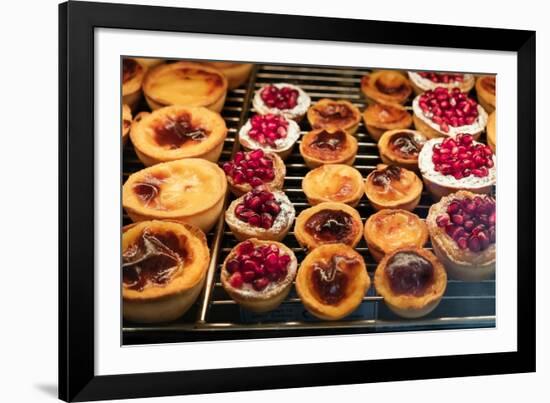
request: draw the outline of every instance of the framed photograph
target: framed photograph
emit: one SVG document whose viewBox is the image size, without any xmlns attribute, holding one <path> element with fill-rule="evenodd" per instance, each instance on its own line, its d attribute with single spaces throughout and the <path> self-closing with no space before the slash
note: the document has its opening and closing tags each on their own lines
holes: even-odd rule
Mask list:
<svg viewBox="0 0 550 403">
<path fill-rule="evenodd" d="M 59 5 L 60 149 L 59 296 L 59 398 L 77 401 L 527 372 L 535 371 L 535 32 L 526 31 L 99 3 L 70 2 Z"/>
</svg>

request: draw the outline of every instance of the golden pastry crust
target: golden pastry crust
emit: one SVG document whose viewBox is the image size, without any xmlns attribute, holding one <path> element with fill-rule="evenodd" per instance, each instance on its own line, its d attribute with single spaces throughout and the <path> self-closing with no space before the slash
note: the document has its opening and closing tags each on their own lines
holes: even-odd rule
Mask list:
<svg viewBox="0 0 550 403">
<path fill-rule="evenodd" d="M 406 169 L 391 165 L 379 164 L 367 177 L 365 183 L 365 193 L 373 207 L 377 210 L 381 210 L 386 208 L 397 209 L 401 209 L 411 211 L 418 205 L 422 191 L 422 182 L 415 173 Z"/>
<path fill-rule="evenodd" d="M 375 102 L 385 104 L 404 104 L 412 93 L 412 87 L 409 81 L 403 74 L 398 71 L 390 70 L 378 70 L 364 76 L 361 81 L 361 89 L 366 98 L 369 103 Z"/>
<path fill-rule="evenodd" d="M 302 139 L 299 149 L 302 156 L 306 164 L 310 168 L 315 168 L 324 164 L 338 164 L 353 165 L 358 149 L 358 143 L 356 138 L 342 130 L 319 129 L 308 132 Z"/>
<path fill-rule="evenodd" d="M 146 69 L 134 59 L 130 58 L 124 58 L 122 62 L 122 90 L 123 104 L 128 104 L 133 111 L 141 99 L 142 89 L 142 84 L 144 80 Z"/>
<path fill-rule="evenodd" d="M 496 76 L 481 76 L 477 79 L 475 87 L 478 99 L 479 102 L 486 112 L 490 114 L 495 110 L 496 106 Z"/>
<path fill-rule="evenodd" d="M 496 111 L 493 111 L 489 116 L 487 126 L 487 143 L 494 153 L 496 153 Z"/>
<path fill-rule="evenodd" d="M 407 129 L 412 125 L 413 121 L 411 114 L 402 106 L 397 104 L 389 104 L 387 105 L 375 103 L 367 107 L 363 113 L 363 120 L 368 133 L 374 141 L 378 142 L 383 133 L 389 130 Z"/>
<path fill-rule="evenodd" d="M 348 245 L 342 244 L 326 244 L 316 248 L 307 255 L 300 265 L 296 279 L 296 290 L 306 309 L 315 316 L 324 320 L 338 320 L 352 313 L 361 303 L 363 298 L 370 286 L 370 281 L 364 261 L 361 255 Z M 333 279 L 336 279 L 336 272 L 340 272 L 346 280 L 342 295 L 335 301 L 328 301 L 319 292 L 314 282 L 315 270 L 325 271 L 319 267 L 326 267 L 333 271 Z"/>
<path fill-rule="evenodd" d="M 252 70 L 253 64 L 249 63 L 218 62 L 201 62 L 201 64 L 217 69 L 223 73 L 226 78 L 228 82 L 228 89 L 231 90 L 239 87 L 245 83 L 248 79 Z"/>
<path fill-rule="evenodd" d="M 307 198 L 310 205 L 315 205 L 324 202 L 339 202 L 347 204 L 353 207 L 357 206 L 363 194 L 363 180 L 359 171 L 347 165 L 339 164 L 327 164 L 314 169 L 307 173 L 302 182 L 302 188 Z"/>
<path fill-rule="evenodd" d="M 301 246 L 309 250 L 312 250 L 324 244 L 341 243 L 354 247 L 359 243 L 362 233 L 362 222 L 359 213 L 353 208 L 344 203 L 328 202 L 324 202 L 304 210 L 298 215 L 294 228 L 294 233 L 297 240 Z M 323 222 L 330 220 L 334 221 L 340 219 L 336 225 L 346 225 L 346 228 L 336 233 L 336 239 L 326 239 L 314 233 L 316 218 Z"/>
<path fill-rule="evenodd" d="M 395 313 L 400 316 L 408 318 L 415 318 L 423 316 L 432 311 L 439 303 L 446 289 L 447 283 L 447 275 L 443 264 L 427 249 L 406 247 L 395 250 L 386 255 L 379 263 L 375 272 L 374 279 L 374 283 L 377 293 L 384 298 L 384 303 Z M 417 255 L 427 260 L 433 266 L 433 280 L 423 291 L 422 295 L 406 294 L 397 294 L 392 290 L 386 268 L 389 262 L 399 253 L 409 253 Z"/>
<path fill-rule="evenodd" d="M 132 124 L 132 115 L 130 107 L 126 104 L 122 104 L 122 139 L 123 145 L 125 145 L 129 136 L 131 124 Z"/>
<path fill-rule="evenodd" d="M 174 105 L 155 110 L 151 113 L 141 113 L 140 118 L 132 123 L 130 135 L 138 158 L 147 166 L 185 158 L 203 158 L 213 162 L 217 162 L 221 153 L 227 133 L 227 129 L 224 119 L 217 113 L 203 107 L 189 107 L 178 105 Z"/>
<path fill-rule="evenodd" d="M 418 162 L 418 156 L 423 146 L 427 139 L 422 133 L 414 130 L 407 130 L 400 129 L 396 130 L 389 130 L 383 134 L 378 143 L 378 147 L 381 159 L 386 164 L 399 166 L 403 168 L 417 172 L 419 171 Z"/>
<path fill-rule="evenodd" d="M 325 129 L 333 131 L 338 130 L 343 130 L 352 135 L 356 133 L 361 118 L 361 114 L 358 108 L 348 101 L 344 100 L 334 100 L 325 98 L 320 100 L 314 105 L 309 108 L 307 114 L 307 118 L 310 124 L 313 129 Z"/>
</svg>

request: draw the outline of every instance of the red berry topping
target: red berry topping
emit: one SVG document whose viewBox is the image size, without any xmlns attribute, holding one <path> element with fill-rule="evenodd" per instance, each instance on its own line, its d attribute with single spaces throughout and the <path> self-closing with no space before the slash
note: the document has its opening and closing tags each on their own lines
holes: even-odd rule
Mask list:
<svg viewBox="0 0 550 403">
<path fill-rule="evenodd" d="M 259 188 L 255 188 L 244 196 L 243 201 L 235 206 L 235 214 L 237 218 L 255 227 L 260 227 L 264 229 L 270 229 L 281 210 L 280 204 L 275 198 L 274 194 L 266 190 Z"/>
<path fill-rule="evenodd" d="M 463 82 L 464 78 L 463 74 L 440 73 L 432 72 L 419 72 L 418 74 L 422 77 L 431 81 L 435 83 L 440 83 L 447 84 L 455 82 Z"/>
<path fill-rule="evenodd" d="M 251 138 L 262 145 L 268 145 L 272 147 L 276 146 L 275 141 L 279 139 L 287 137 L 288 127 L 289 123 L 283 116 L 271 114 L 265 115 L 254 115 L 250 121 L 252 126 L 248 133 Z"/>
<path fill-rule="evenodd" d="M 232 160 L 223 164 L 223 170 L 233 181 L 237 185 L 248 183 L 254 188 L 270 182 L 275 178 L 275 174 L 273 160 L 260 149 L 247 152 L 237 152 Z"/>
<path fill-rule="evenodd" d="M 278 88 L 273 85 L 269 85 L 262 89 L 260 95 L 263 101 L 268 107 L 277 109 L 286 110 L 294 108 L 297 104 L 297 100 L 299 96 L 299 92 L 295 89 L 290 87 L 286 87 Z"/>
<path fill-rule="evenodd" d="M 434 170 L 444 175 L 451 175 L 457 179 L 461 179 L 473 175 L 477 177 L 486 177 L 489 173 L 489 169 L 494 166 L 493 153 L 490 147 L 479 143 L 475 143 L 472 136 L 468 134 L 459 134 L 454 138 L 448 137 L 441 142 L 433 146 L 432 162 L 434 163 Z"/>
</svg>

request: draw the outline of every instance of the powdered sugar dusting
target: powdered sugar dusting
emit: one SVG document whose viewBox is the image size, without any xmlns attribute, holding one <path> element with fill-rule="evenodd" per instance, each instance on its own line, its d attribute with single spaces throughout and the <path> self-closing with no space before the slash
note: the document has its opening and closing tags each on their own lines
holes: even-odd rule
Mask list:
<svg viewBox="0 0 550 403">
<path fill-rule="evenodd" d="M 239 132 L 239 142 L 245 147 L 249 149 L 261 149 L 265 152 L 280 152 L 285 151 L 292 147 L 301 135 L 300 128 L 296 122 L 285 117 L 285 119 L 288 123 L 287 133 L 286 137 L 275 139 L 275 148 L 267 144 L 261 144 L 250 137 L 248 133 L 252 127 L 250 118 L 241 128 Z"/>
<path fill-rule="evenodd" d="M 267 85 L 263 86 L 255 92 L 255 95 L 253 99 L 253 106 L 256 112 L 263 115 L 268 114 L 278 114 L 290 119 L 295 119 L 304 115 L 310 106 L 311 102 L 310 98 L 300 87 L 287 83 L 278 83 L 274 84 L 268 84 L 274 86 L 279 89 L 285 87 L 289 87 L 298 91 L 299 94 L 295 108 L 282 110 L 277 108 L 272 108 L 266 105 L 261 97 L 261 92 Z"/>
</svg>

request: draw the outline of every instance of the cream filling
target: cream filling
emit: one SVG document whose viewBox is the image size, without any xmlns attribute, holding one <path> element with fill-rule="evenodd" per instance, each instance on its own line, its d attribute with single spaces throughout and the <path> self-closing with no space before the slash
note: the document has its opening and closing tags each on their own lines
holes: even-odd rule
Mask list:
<svg viewBox="0 0 550 403">
<path fill-rule="evenodd" d="M 248 120 L 241 128 L 239 132 L 239 140 L 242 145 L 250 149 L 261 149 L 265 152 L 280 152 L 285 151 L 292 147 L 301 135 L 300 128 L 296 122 L 285 117 L 285 120 L 288 122 L 287 133 L 286 137 L 275 140 L 275 148 L 267 144 L 262 144 L 250 137 L 248 133 L 252 128 L 251 119 Z"/>
<path fill-rule="evenodd" d="M 408 72 L 409 79 L 419 88 L 424 91 L 432 90 L 438 87 L 450 88 L 466 86 L 465 84 L 475 79 L 472 74 L 463 74 L 463 81 L 454 81 L 447 83 L 436 83 L 429 79 L 422 77 L 418 73 L 414 72 Z"/>
<path fill-rule="evenodd" d="M 305 115 L 311 103 L 310 97 L 299 87 L 288 83 L 271 84 L 278 88 L 289 87 L 298 91 L 299 95 L 297 99 L 297 104 L 294 108 L 281 110 L 277 108 L 271 108 L 266 105 L 261 97 L 261 92 L 267 86 L 263 86 L 257 90 L 253 99 L 253 106 L 256 112 L 261 115 L 270 114 L 280 114 L 290 119 L 294 119 L 301 116 Z"/>
</svg>

